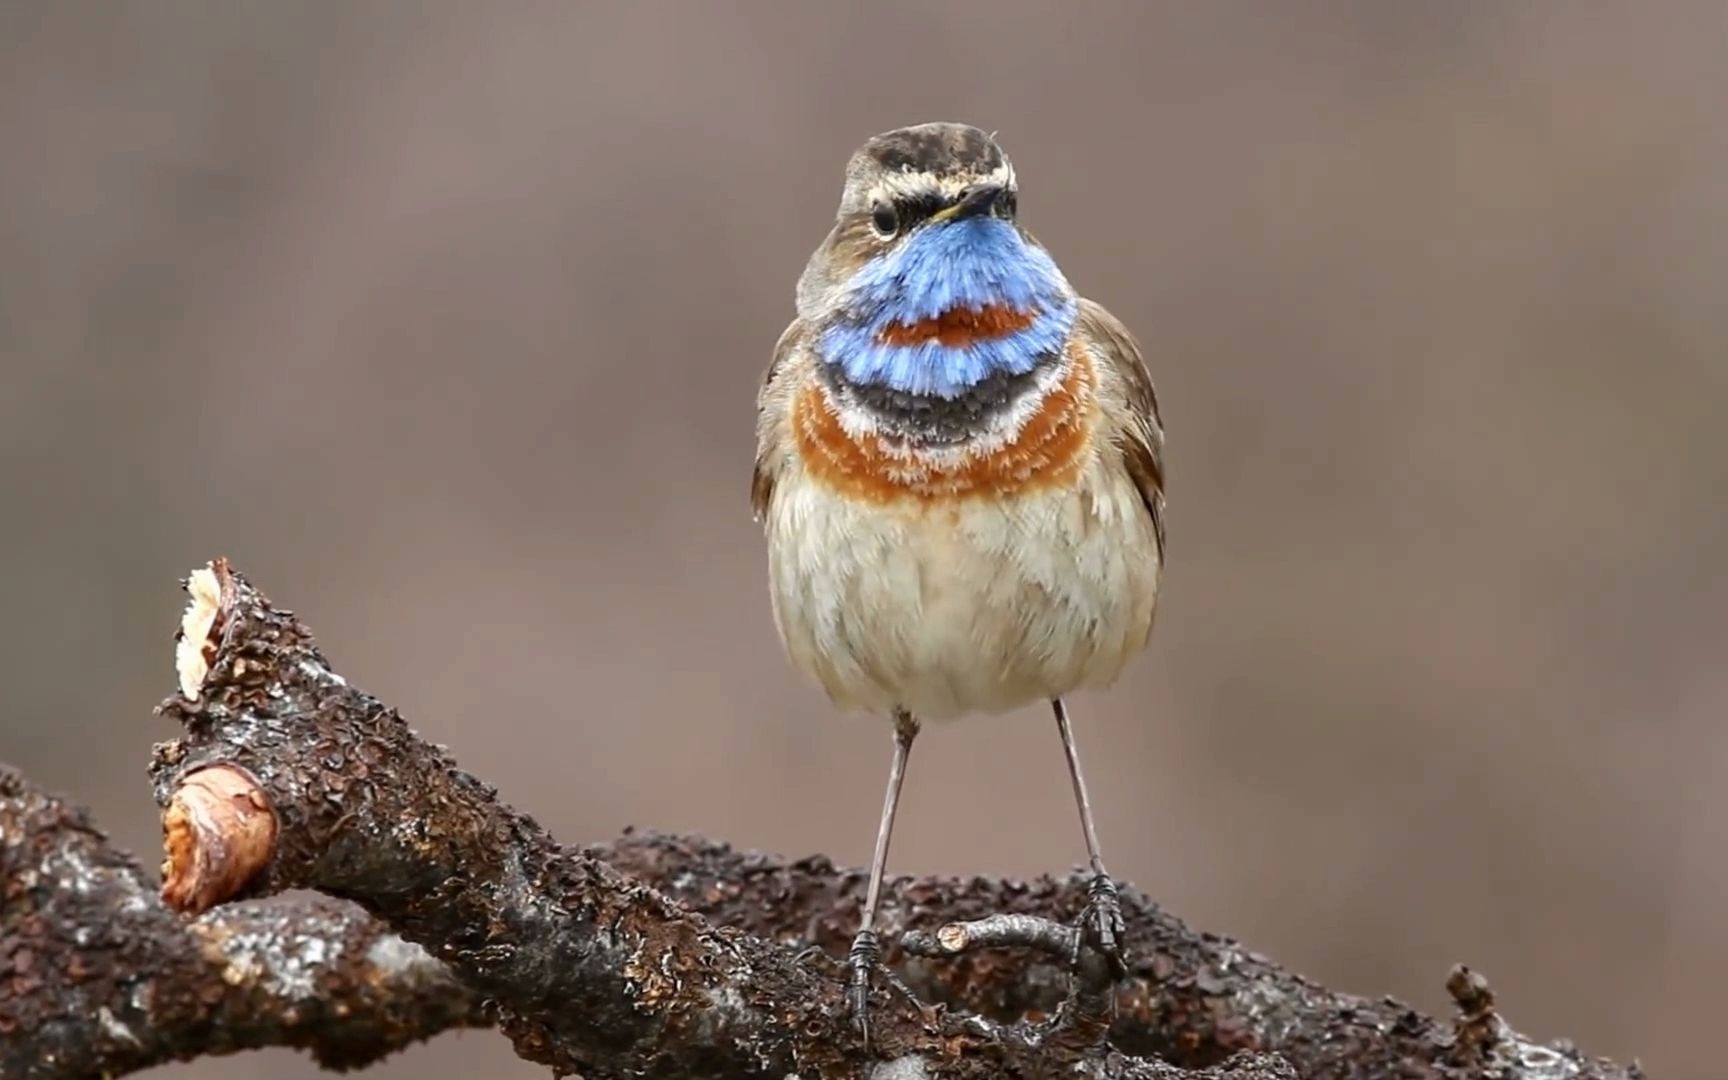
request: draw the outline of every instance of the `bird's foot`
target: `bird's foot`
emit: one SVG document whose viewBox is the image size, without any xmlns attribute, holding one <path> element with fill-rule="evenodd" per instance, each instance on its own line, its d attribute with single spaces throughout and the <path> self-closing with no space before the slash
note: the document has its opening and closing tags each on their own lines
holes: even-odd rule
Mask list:
<svg viewBox="0 0 1728 1080">
<path fill-rule="evenodd" d="M 880 959 L 880 947 L 877 935 L 873 930 L 866 929 L 859 932 L 852 943 L 848 958 L 850 977 L 848 988 L 848 1003 L 853 1020 L 866 1050 L 869 1046 L 868 1011 L 872 975 Z"/>
<path fill-rule="evenodd" d="M 1082 911 L 1071 962 L 1077 967 L 1083 947 L 1089 945 L 1106 958 L 1114 975 L 1119 978 L 1127 973 L 1125 950 L 1127 932 L 1115 883 L 1107 874 L 1099 873 L 1092 878 L 1088 891 L 1088 902 Z"/>
</svg>

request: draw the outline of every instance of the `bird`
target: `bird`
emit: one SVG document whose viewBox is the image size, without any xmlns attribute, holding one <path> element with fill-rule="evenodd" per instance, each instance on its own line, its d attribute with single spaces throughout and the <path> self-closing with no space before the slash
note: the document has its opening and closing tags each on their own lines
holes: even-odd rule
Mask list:
<svg viewBox="0 0 1728 1080">
<path fill-rule="evenodd" d="M 1149 642 L 1163 573 L 1165 541 L 1164 429 L 1156 394 L 1135 336 L 1101 305 L 1080 295 L 1019 218 L 1017 172 L 992 133 L 963 123 L 932 121 L 870 136 L 849 158 L 835 221 L 796 281 L 795 316 L 778 339 L 758 390 L 752 509 L 765 534 L 773 622 L 791 665 L 819 684 L 838 711 L 875 713 L 892 721 L 893 749 L 857 935 L 848 954 L 847 1003 L 867 1047 L 871 977 L 881 961 L 876 922 L 887 857 L 911 750 L 923 726 L 1048 702 L 1065 755 L 1091 874 L 1079 934 L 1124 973 L 1124 930 L 1116 885 L 1105 868 L 1065 699 L 1078 689 L 1109 687 Z"/>
</svg>

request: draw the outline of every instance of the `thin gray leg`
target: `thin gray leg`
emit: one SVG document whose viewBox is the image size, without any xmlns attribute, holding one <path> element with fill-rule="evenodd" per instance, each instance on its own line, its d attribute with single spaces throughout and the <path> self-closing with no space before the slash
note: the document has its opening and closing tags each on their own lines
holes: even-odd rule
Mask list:
<svg viewBox="0 0 1728 1080">
<path fill-rule="evenodd" d="M 1096 877 L 1106 874 L 1096 833 L 1091 806 L 1078 755 L 1077 747 L 1065 705 L 1061 698 L 1054 698 L 1052 705 L 1064 751 L 1081 822 L 1091 870 Z"/>
<path fill-rule="evenodd" d="M 1082 919 L 1082 935 L 1104 954 L 1119 973 L 1127 970 L 1123 953 L 1126 932 L 1116 886 L 1105 870 L 1090 803 L 1067 710 L 1061 698 L 1054 698 L 1051 703 L 1062 742 L 1084 835 L 1092 878 L 1088 891 L 1089 901 Z M 1075 963 L 1079 959 L 1077 944 Z"/>
<path fill-rule="evenodd" d="M 904 710 L 895 710 L 895 742 L 886 792 L 877 834 L 860 929 L 852 945 L 848 959 L 851 970 L 849 1002 L 862 1039 L 868 1047 L 867 1015 L 871 973 L 880 958 L 880 947 L 874 928 L 891 837 L 910 751 L 920 726 L 916 718 Z"/>
</svg>

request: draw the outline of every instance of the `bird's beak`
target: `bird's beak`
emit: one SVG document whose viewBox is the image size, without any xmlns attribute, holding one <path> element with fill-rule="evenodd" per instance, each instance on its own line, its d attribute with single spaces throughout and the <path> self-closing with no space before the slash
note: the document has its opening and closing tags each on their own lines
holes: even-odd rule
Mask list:
<svg viewBox="0 0 1728 1080">
<path fill-rule="evenodd" d="M 991 213 L 1004 191 L 1002 186 L 994 184 L 980 184 L 965 189 L 958 201 L 930 216 L 929 220 L 936 222 L 955 221 Z"/>
</svg>

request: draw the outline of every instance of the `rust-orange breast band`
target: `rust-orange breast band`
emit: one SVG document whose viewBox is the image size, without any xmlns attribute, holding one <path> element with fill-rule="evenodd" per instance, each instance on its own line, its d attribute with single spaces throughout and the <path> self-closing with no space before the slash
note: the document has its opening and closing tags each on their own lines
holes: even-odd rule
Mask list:
<svg viewBox="0 0 1728 1080">
<path fill-rule="evenodd" d="M 813 378 L 794 400 L 791 421 L 799 458 L 807 475 L 820 485 L 850 497 L 879 502 L 906 499 L 934 500 L 1016 495 L 1072 483 L 1082 466 L 1096 422 L 1095 375 L 1090 355 L 1075 344 L 1070 344 L 1068 368 L 1059 382 L 1049 390 L 1013 440 L 979 454 L 944 462 L 900 444 L 888 436 L 872 434 L 855 440 L 840 422 L 838 407 L 821 381 Z"/>
</svg>

